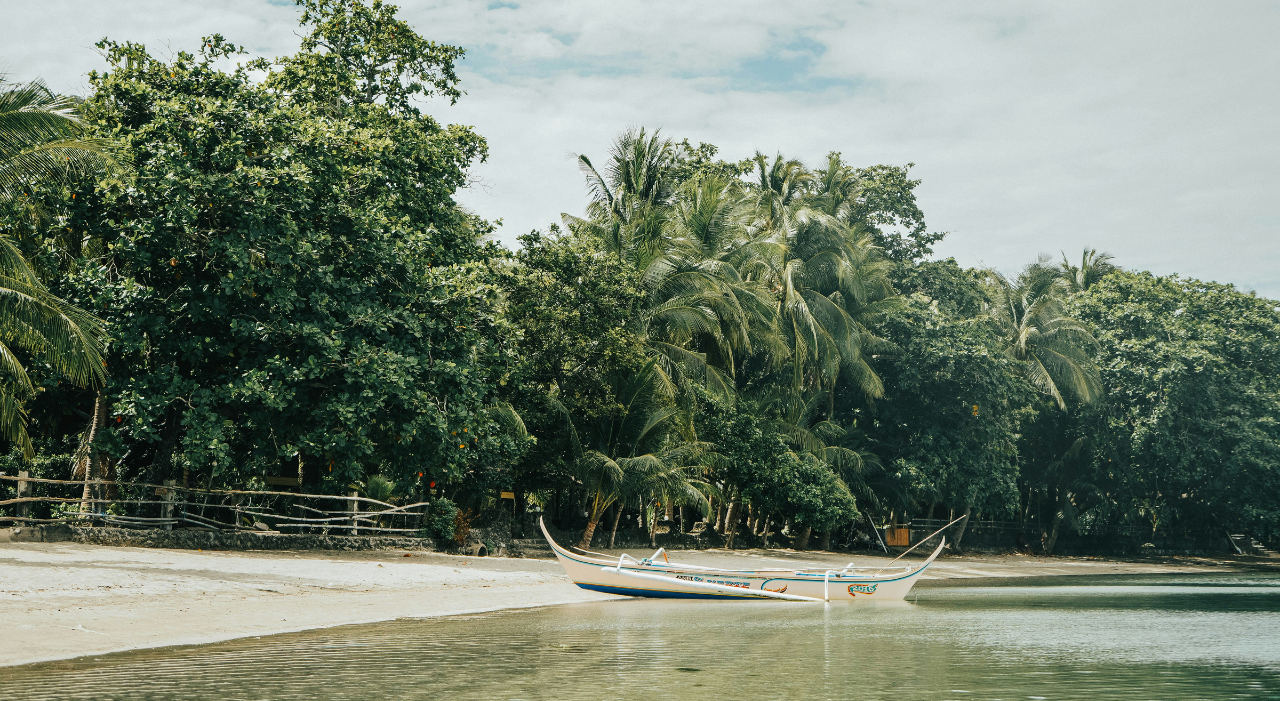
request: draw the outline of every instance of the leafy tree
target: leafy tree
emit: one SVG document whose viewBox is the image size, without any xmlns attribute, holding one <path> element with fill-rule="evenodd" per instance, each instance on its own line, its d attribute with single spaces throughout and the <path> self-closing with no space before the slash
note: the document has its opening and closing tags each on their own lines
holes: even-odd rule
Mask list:
<svg viewBox="0 0 1280 701">
<path fill-rule="evenodd" d="M 867 323 L 896 305 L 887 275 L 888 263 L 878 258 L 869 242 L 815 206 L 805 193 L 814 176 L 797 161 L 783 161 L 780 155 L 770 164 L 762 154 L 757 155 L 760 185 L 754 194 L 755 226 L 765 235 L 746 245 L 750 255 L 739 266 L 744 278 L 759 282 L 776 291 L 779 306 L 777 328 L 790 354 L 790 380 L 794 389 L 832 387 L 842 372 L 867 396 L 877 397 L 882 390 L 879 378 L 867 362 L 866 353 L 882 342 L 868 331 Z"/>
<path fill-rule="evenodd" d="M 777 431 L 778 423 L 765 417 L 765 412 L 745 399 L 730 405 L 704 394 L 699 401 L 695 422 L 699 437 L 714 448 L 712 476 L 726 486 L 724 490 L 730 501 L 726 530 L 731 548 L 735 525 L 740 518 L 742 503 L 750 503 L 761 512 L 793 515 L 800 528 L 826 530 L 859 517 L 856 503 L 848 487 L 826 462 L 811 454 L 790 450 L 784 435 Z"/>
<path fill-rule="evenodd" d="M 585 425 L 608 420 L 624 408 L 615 391 L 614 377 L 638 371 L 645 363 L 644 349 L 630 327 L 634 312 L 644 300 L 637 274 L 611 256 L 598 256 L 580 239 L 554 231 L 549 236 L 535 232 L 521 237 L 522 247 L 498 278 L 505 297 L 504 314 L 515 330 L 517 362 L 506 394 L 518 408 L 536 443 L 518 464 L 514 485 L 523 492 L 567 485 L 577 452 L 566 428 L 566 411 L 570 424 Z"/>
<path fill-rule="evenodd" d="M 574 467 L 586 490 L 587 502 L 587 522 L 578 547 L 589 548 L 596 528 L 608 508 L 620 499 L 639 496 L 674 504 L 706 504 L 706 498 L 697 487 L 702 484 L 693 469 L 706 446 L 676 432 L 679 409 L 664 402 L 657 388 L 656 360 L 649 360 L 639 371 L 615 376 L 615 393 L 621 404 L 621 410 L 612 415 L 587 425 L 581 432 L 569 422 L 566 426 L 576 442 L 581 439 L 574 457 Z"/>
<path fill-rule="evenodd" d="M 854 168 L 844 163 L 839 152 L 831 152 L 826 167 L 815 171 L 815 197 L 821 210 L 869 239 L 889 260 L 900 263 L 923 259 L 932 253 L 932 245 L 946 236 L 944 232 L 928 232 L 923 213 L 918 207 L 914 191 L 921 181 L 909 179 L 908 173 L 914 164 L 903 166 L 877 165 L 864 168 Z"/>
<path fill-rule="evenodd" d="M 392 114 L 415 116 L 419 113 L 413 103 L 414 97 L 438 95 L 449 98 L 452 105 L 461 97 L 454 63 L 466 53 L 461 48 L 437 43 L 421 37 L 406 23 L 396 17 L 398 7 L 375 0 L 367 5 L 361 0 L 295 0 L 304 9 L 299 22 L 310 30 L 302 39 L 301 52 L 279 61 L 279 69 L 272 74 L 270 84 L 292 94 L 303 94 L 317 103 L 332 103 L 337 110 L 349 103 L 381 104 Z"/>
<path fill-rule="evenodd" d="M 1280 535 L 1280 325 L 1274 301 L 1239 292 L 1230 286 L 1177 277 L 1119 271 L 1109 274 L 1072 300 L 1071 309 L 1094 328 L 1100 345 L 1099 366 L 1108 394 L 1082 418 L 1085 431 L 1094 438 L 1087 479 L 1105 495 L 1105 502 L 1083 514 L 1085 525 L 1103 530 L 1110 525 L 1139 525 L 1153 532 L 1177 529 L 1247 530 L 1262 538 Z"/>
<path fill-rule="evenodd" d="M 674 163 L 668 176 L 676 187 L 688 182 L 700 180 L 705 177 L 712 176 L 725 180 L 736 180 L 749 173 L 754 169 L 754 161 L 748 158 L 734 163 L 715 158 L 720 149 L 712 144 L 701 142 L 695 147 L 685 138 L 679 143 L 675 145 Z"/>
<path fill-rule="evenodd" d="M 373 101 L 368 84 L 338 85 L 341 101 L 311 89 L 333 65 L 307 53 L 287 59 L 260 84 L 250 80 L 247 67 L 224 73 L 213 65 L 239 51 L 218 36 L 206 39 L 198 56 L 182 52 L 163 62 L 136 44 L 101 43 L 112 70 L 90 76 L 96 92 L 84 107 L 99 134 L 118 137 L 137 167 L 131 181 L 84 192 L 69 205 L 70 227 L 97 242 L 66 282 L 77 298 L 102 310 L 118 340 L 112 348 L 114 420 L 104 441 L 130 474 L 155 479 L 186 469 L 202 480 L 234 483 L 280 470 L 282 461 L 301 461 L 312 487 L 337 490 L 376 471 L 406 486 L 420 477 L 477 484 L 506 479 L 489 471 L 520 450 L 493 401 L 512 366 L 508 333 L 499 313 L 500 295 L 484 262 L 494 251 L 480 242 L 489 226 L 456 209 L 450 194 L 465 182 L 467 165 L 484 154 L 484 141 L 463 127 L 443 127 L 397 102 L 412 91 L 380 72 Z M 391 56 L 399 51 L 416 67 L 426 58 L 405 49 L 400 30 L 364 34 L 365 55 Z M 323 27 L 359 20 L 358 3 L 351 6 L 311 5 L 306 20 Z"/>
<path fill-rule="evenodd" d="M 691 373 L 723 394 L 730 392 L 737 356 L 749 350 L 752 323 L 768 322 L 772 315 L 770 295 L 758 286 L 743 280 L 727 257 L 745 233 L 745 222 L 740 205 L 741 193 L 735 182 L 714 175 L 688 181 L 678 188 L 673 187 L 674 146 L 670 140 L 641 130 L 629 130 L 617 138 L 602 174 L 585 155 L 578 157 L 593 198 L 586 219 L 563 214 L 568 229 L 634 269 L 648 294 L 644 305 L 636 310 L 633 327 L 659 365 L 659 381 L 670 396 L 689 383 Z"/>
<path fill-rule="evenodd" d="M 881 473 L 869 472 L 867 479 L 885 512 L 929 512 L 936 504 L 968 513 L 975 509 L 987 514 L 1012 513 L 1017 507 L 1018 456 L 1016 451 L 1021 411 L 1034 397 L 1016 361 L 1003 352 L 1001 329 L 984 315 L 964 316 L 920 291 L 907 298 L 905 308 L 882 323 L 877 330 L 895 341 L 897 351 L 882 356 L 877 366 L 886 381 L 884 398 L 858 414 L 872 445 L 885 467 Z M 921 285 L 926 289 L 950 289 L 958 284 L 954 277 L 973 279 L 953 265 L 935 267 Z"/>
</svg>

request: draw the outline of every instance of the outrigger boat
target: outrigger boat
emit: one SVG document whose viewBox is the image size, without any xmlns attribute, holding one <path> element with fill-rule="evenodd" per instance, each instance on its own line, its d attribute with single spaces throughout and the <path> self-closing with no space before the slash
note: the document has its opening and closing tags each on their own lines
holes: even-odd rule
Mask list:
<svg viewBox="0 0 1280 701">
<path fill-rule="evenodd" d="M 587 551 L 572 552 L 556 543 L 540 519 L 539 524 L 544 535 L 570 579 L 581 588 L 608 593 L 643 597 L 725 599 L 774 599 L 811 602 L 869 600 L 902 600 L 922 573 L 940 554 L 945 544 L 945 537 L 923 563 L 890 569 L 886 567 L 867 572 L 850 564 L 840 569 L 784 569 L 730 570 L 670 562 L 663 547 L 650 557 L 638 560 L 624 553 L 615 560 L 609 555 Z"/>
</svg>

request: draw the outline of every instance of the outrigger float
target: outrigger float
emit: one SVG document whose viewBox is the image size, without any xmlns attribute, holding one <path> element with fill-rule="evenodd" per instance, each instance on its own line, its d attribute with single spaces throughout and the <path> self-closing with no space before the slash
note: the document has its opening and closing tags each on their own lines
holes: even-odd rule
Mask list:
<svg viewBox="0 0 1280 701">
<path fill-rule="evenodd" d="M 541 530 L 570 579 L 581 588 L 608 593 L 644 597 L 712 599 L 772 599 L 812 602 L 869 600 L 880 601 L 902 600 L 918 578 L 943 550 L 945 537 L 924 563 L 893 568 L 885 567 L 868 573 L 850 564 L 840 569 L 781 569 L 735 570 L 671 563 L 662 547 L 650 557 L 638 560 L 624 553 L 615 560 L 609 555 L 587 551 L 573 552 L 556 543 L 540 519 Z"/>
</svg>

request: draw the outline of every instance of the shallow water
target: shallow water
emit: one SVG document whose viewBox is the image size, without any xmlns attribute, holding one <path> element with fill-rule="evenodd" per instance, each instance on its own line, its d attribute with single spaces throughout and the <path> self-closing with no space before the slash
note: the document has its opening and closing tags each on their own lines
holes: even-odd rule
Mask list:
<svg viewBox="0 0 1280 701">
<path fill-rule="evenodd" d="M 635 599 L 438 619 L 355 626 L 200 646 L 134 652 L 0 670 L 0 699 L 256 700 L 261 699 L 863 699 L 1185 699 L 1280 698 L 1280 576 L 1175 576 L 1101 579 L 1072 578 L 1073 586 L 918 586 L 904 603 L 874 605 L 771 602 L 709 602 Z"/>
</svg>

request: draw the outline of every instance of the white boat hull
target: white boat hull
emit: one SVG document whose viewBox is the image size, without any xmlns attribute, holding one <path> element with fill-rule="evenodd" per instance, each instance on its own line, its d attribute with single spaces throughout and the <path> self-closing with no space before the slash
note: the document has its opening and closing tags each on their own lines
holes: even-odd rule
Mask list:
<svg viewBox="0 0 1280 701">
<path fill-rule="evenodd" d="M 572 581 L 584 589 L 622 595 L 665 598 L 750 599 L 780 598 L 802 600 L 857 601 L 861 600 L 884 601 L 902 600 L 922 573 L 940 554 L 945 541 L 921 564 L 878 573 L 802 570 L 725 570 L 687 566 L 666 562 L 608 560 L 572 552 L 558 545 L 543 526 L 542 530 L 560 563 Z"/>
</svg>

